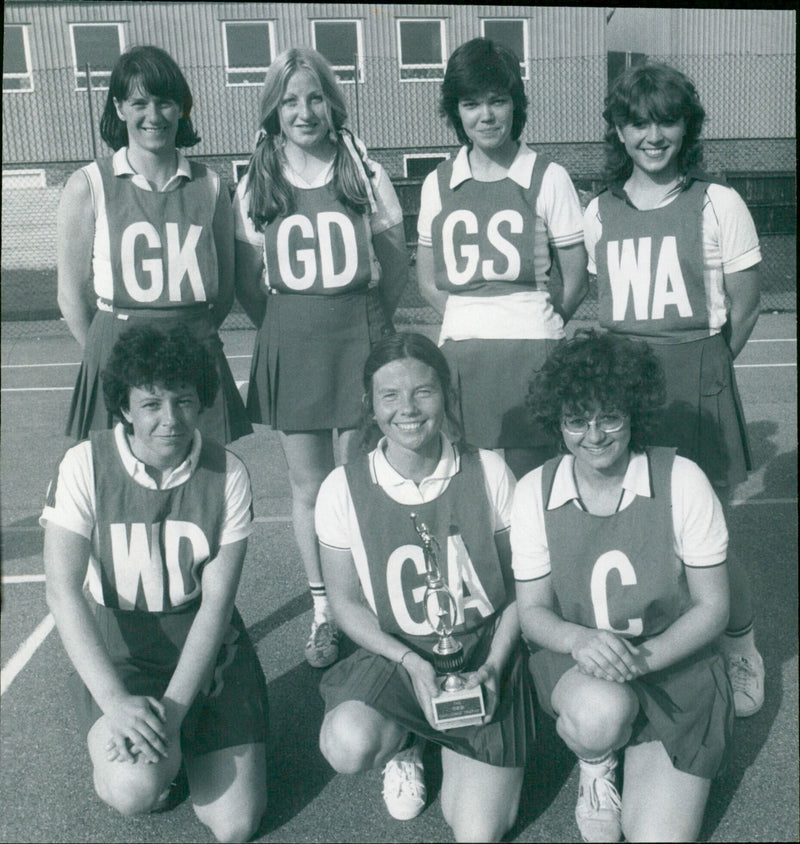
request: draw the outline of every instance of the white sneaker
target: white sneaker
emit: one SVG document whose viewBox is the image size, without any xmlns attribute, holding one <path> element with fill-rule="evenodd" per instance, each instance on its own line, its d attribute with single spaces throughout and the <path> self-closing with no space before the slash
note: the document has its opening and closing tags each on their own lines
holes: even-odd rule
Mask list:
<svg viewBox="0 0 800 844">
<path fill-rule="evenodd" d="M 309 639 L 305 644 L 304 653 L 306 661 L 314 668 L 326 668 L 335 662 L 339 657 L 338 631 L 334 622 L 330 620 L 319 621 L 314 618 Z"/>
<path fill-rule="evenodd" d="M 597 763 L 589 763 L 579 759 L 580 772 L 579 793 L 575 809 L 575 816 L 578 827 L 584 841 L 589 842 L 619 842 L 622 836 L 621 823 L 621 800 L 615 784 L 617 761 L 616 755 L 612 753 L 607 759 Z"/>
<path fill-rule="evenodd" d="M 765 671 L 762 657 L 756 650 L 746 654 L 726 651 L 725 656 L 727 673 L 732 686 L 735 712 L 737 717 L 748 717 L 757 713 L 764 704 L 764 687 Z"/>
<path fill-rule="evenodd" d="M 418 816 L 423 810 L 426 800 L 426 787 L 424 781 L 424 771 L 421 759 L 421 747 L 417 745 L 398 753 L 383 768 L 383 798 L 391 817 L 400 820 L 409 820 Z"/>
</svg>

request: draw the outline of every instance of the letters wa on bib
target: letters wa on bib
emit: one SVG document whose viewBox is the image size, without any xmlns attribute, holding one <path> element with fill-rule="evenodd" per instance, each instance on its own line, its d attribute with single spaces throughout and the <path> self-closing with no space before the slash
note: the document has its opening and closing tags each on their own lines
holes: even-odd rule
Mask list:
<svg viewBox="0 0 800 844">
<path fill-rule="evenodd" d="M 104 404 L 100 376 L 116 340 L 130 324 L 156 320 L 165 331 L 177 323 L 187 323 L 193 334 L 211 350 L 220 380 L 220 388 L 214 405 L 203 412 L 197 425 L 204 434 L 225 443 L 253 432 L 209 311 L 219 295 L 220 281 L 214 230 L 215 215 L 232 213 L 219 176 L 198 162 L 191 162 L 177 150 L 178 170 L 162 191 L 153 191 L 147 181 L 133 170 L 127 159 L 127 147 L 121 147 L 112 157 L 98 160 L 82 168 L 91 190 L 95 226 L 92 261 L 93 285 L 98 307 L 91 323 L 73 396 L 66 433 L 82 440 L 92 430 L 111 428 L 113 421 Z"/>
</svg>

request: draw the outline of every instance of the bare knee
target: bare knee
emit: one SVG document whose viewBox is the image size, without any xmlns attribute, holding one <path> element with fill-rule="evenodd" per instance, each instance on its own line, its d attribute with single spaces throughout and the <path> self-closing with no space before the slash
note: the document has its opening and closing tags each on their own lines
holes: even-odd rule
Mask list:
<svg viewBox="0 0 800 844">
<path fill-rule="evenodd" d="M 121 780 L 117 778 L 102 776 L 95 772 L 94 780 L 95 790 L 101 800 L 124 816 L 131 817 L 149 813 L 156 805 L 163 790 L 156 782 L 140 782 L 130 779 Z"/>
<path fill-rule="evenodd" d="M 516 819 L 518 801 L 513 808 L 513 812 L 502 811 L 499 815 L 486 812 L 484 807 L 467 807 L 459 805 L 446 812 L 443 806 L 443 814 L 447 823 L 452 829 L 454 837 L 457 842 L 491 842 L 500 841 L 511 828 Z"/>
<path fill-rule="evenodd" d="M 320 733 L 319 747 L 323 755 L 337 773 L 350 774 L 372 769 L 385 754 L 399 744 L 406 732 L 393 723 L 370 711 L 368 707 L 354 702 L 348 702 L 341 705 L 326 715 Z"/>
<path fill-rule="evenodd" d="M 218 842 L 245 842 L 253 838 L 259 828 L 266 809 L 265 803 L 253 811 L 241 811 L 234 814 L 230 812 L 223 813 L 211 811 L 206 807 L 195 807 L 195 812 L 200 821 L 208 827 Z"/>
<path fill-rule="evenodd" d="M 572 697 L 562 705 L 557 722 L 557 731 L 569 746 L 600 751 L 617 748 L 625 744 L 630 737 L 631 726 L 638 710 L 638 703 L 635 693 L 626 685 L 599 681 L 587 689 L 587 694 Z"/>
</svg>

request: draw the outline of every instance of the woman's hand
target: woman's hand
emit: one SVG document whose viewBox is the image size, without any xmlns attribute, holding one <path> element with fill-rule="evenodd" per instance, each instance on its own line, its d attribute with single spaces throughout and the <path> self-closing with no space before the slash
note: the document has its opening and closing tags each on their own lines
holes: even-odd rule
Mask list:
<svg viewBox="0 0 800 844">
<path fill-rule="evenodd" d="M 433 664 L 414 652 L 405 657 L 402 664 L 410 676 L 417 699 L 429 724 L 435 729 L 440 729 L 435 723 L 432 699 L 438 696 L 441 691 Z"/>
<path fill-rule="evenodd" d="M 174 739 L 167 727 L 166 708 L 158 699 L 148 696 L 125 695 L 114 699 L 104 713 L 109 722 L 111 737 L 106 746 L 106 757 L 108 761 L 135 762 L 140 754 L 147 762 L 156 763 L 168 755 L 168 747 Z"/>
<path fill-rule="evenodd" d="M 474 672 L 470 672 L 465 675 L 467 689 L 482 686 L 485 711 L 483 722 L 485 724 L 490 722 L 496 709 L 499 698 L 499 673 L 494 665 L 487 662 Z"/>
<path fill-rule="evenodd" d="M 605 680 L 622 683 L 630 681 L 642 673 L 637 664 L 638 649 L 623 638 L 609 631 L 584 628 L 576 636 L 571 652 L 572 657 L 577 661 L 579 670 L 584 674 Z"/>
</svg>

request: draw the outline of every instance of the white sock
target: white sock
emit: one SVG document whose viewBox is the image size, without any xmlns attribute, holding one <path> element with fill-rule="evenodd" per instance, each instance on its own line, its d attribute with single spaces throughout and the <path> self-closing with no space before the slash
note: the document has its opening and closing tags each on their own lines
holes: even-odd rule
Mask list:
<svg viewBox="0 0 800 844">
<path fill-rule="evenodd" d="M 309 583 L 313 603 L 314 619 L 318 624 L 332 621 L 333 617 L 326 591 L 323 583 Z"/>
<path fill-rule="evenodd" d="M 720 640 L 722 648 L 725 653 L 733 653 L 746 655 L 757 653 L 754 637 L 754 631 L 751 627 L 747 633 L 737 636 L 733 636 L 728 633 L 723 634 Z"/>
</svg>

